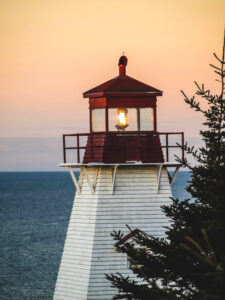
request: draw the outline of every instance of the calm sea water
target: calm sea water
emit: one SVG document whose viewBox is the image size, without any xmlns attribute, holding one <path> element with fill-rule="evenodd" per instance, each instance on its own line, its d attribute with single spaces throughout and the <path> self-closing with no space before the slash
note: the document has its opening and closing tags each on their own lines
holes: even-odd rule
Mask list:
<svg viewBox="0 0 225 300">
<path fill-rule="evenodd" d="M 0 299 L 26 300 L 48 300 L 52 299 L 54 287 L 61 257 L 65 236 L 75 190 L 71 179 L 69 173 L 59 172 L 2 172 L 0 175 Z M 179 172 L 173 190 L 173 196 L 182 199 L 189 196 L 184 189 L 190 176 L 188 172 Z"/>
</svg>

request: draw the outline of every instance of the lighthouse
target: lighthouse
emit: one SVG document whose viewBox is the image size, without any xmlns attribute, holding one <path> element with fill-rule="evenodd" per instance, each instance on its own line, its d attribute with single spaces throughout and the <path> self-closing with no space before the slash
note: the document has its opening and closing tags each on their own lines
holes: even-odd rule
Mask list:
<svg viewBox="0 0 225 300">
<path fill-rule="evenodd" d="M 75 196 L 54 293 L 54 300 L 110 300 L 116 292 L 104 276 L 106 274 L 119 272 L 125 276 L 135 277 L 130 268 L 128 257 L 124 254 L 116 252 L 111 232 L 120 230 L 126 234 L 125 239 L 132 238 L 132 234 L 138 231 L 142 231 L 157 237 L 164 236 L 165 227 L 170 225 L 161 208 L 162 205 L 167 205 L 171 203 L 171 188 L 180 166 L 171 155 L 174 150 L 181 151 L 180 156 L 185 155 L 173 139 L 177 138 L 179 144 L 184 145 L 184 132 L 157 132 L 157 97 L 162 96 L 162 91 L 141 82 L 131 77 L 126 74 L 127 57 L 121 56 L 118 65 L 119 69 L 118 76 L 85 92 L 83 96 L 89 100 L 89 121 L 90 131 L 86 133 L 63 134 L 63 153 L 64 161 L 60 166 L 68 169 L 76 189 Z M 72 160 L 68 162 L 68 152 L 73 153 Z M 74 170 L 79 170 L 79 179 L 74 175 Z M 74 140 L 74 145 L 68 144 L 69 138 Z M 168 168 L 172 168 L 173 172 L 168 173 Z"/>
</svg>

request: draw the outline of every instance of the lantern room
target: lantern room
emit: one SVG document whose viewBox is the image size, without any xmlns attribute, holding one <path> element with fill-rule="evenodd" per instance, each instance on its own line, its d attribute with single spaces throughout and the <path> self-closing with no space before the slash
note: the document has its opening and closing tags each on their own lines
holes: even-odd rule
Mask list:
<svg viewBox="0 0 225 300">
<path fill-rule="evenodd" d="M 120 132 L 128 131 L 157 131 L 156 108 L 156 96 L 162 96 L 162 92 L 152 87 L 134 79 L 126 75 L 127 58 L 123 55 L 119 60 L 119 76 L 116 77 L 82 94 L 85 98 L 89 98 L 90 120 L 90 132 L 115 132 L 122 131 Z"/>
<path fill-rule="evenodd" d="M 66 163 L 66 150 L 73 149 L 77 150 L 77 162 L 85 164 L 94 163 L 128 163 L 132 162 L 153 163 L 161 163 L 169 161 L 169 147 L 178 147 L 177 145 L 169 146 L 169 142 L 168 138 L 170 134 L 181 134 L 181 144 L 183 144 L 183 133 L 159 133 L 157 130 L 157 97 L 162 95 L 162 91 L 126 75 L 126 69 L 128 61 L 126 56 L 121 56 L 118 65 L 119 68 L 117 76 L 83 93 L 83 98 L 89 98 L 89 122 L 90 132 L 86 134 L 63 135 L 64 159 Z M 68 136 L 77 136 L 76 146 L 67 148 L 65 138 Z M 85 136 L 88 138 L 85 147 L 80 145 L 80 138 Z M 160 136 L 164 135 L 165 145 L 161 145 Z M 80 150 L 84 150 L 84 154 L 81 158 Z"/>
</svg>

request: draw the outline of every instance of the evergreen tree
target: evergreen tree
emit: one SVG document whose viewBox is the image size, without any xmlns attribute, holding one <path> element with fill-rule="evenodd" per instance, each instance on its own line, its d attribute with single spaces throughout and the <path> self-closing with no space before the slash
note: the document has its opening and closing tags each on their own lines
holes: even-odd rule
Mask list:
<svg viewBox="0 0 225 300">
<path fill-rule="evenodd" d="M 124 235 L 120 232 L 111 233 L 117 242 L 115 245 L 118 252 L 126 253 L 132 262 L 132 271 L 138 276 L 138 281 L 118 273 L 105 276 L 111 281 L 112 286 L 117 288 L 118 292 L 113 299 L 139 299 L 143 300 L 192 299 L 216 300 L 225 298 L 225 105 L 224 101 L 225 55 L 225 35 L 221 60 L 214 52 L 218 65 L 210 65 L 220 78 L 221 90 L 220 95 L 214 95 L 202 85 L 196 84 L 197 90 L 194 96 L 190 98 L 183 92 L 185 102 L 192 108 L 204 116 L 204 129 L 200 133 L 204 142 L 204 146 L 198 149 L 185 145 L 184 150 L 193 156 L 197 162 L 193 168 L 186 159 L 178 160 L 184 166 L 190 169 L 191 179 L 187 188 L 192 198 L 181 201 L 172 198 L 172 203 L 169 207 L 163 206 L 164 213 L 172 222 L 171 227 L 166 229 L 165 238 L 156 238 L 139 231 L 132 240 L 124 241 Z M 206 109 L 202 109 L 195 96 L 202 98 L 208 104 Z"/>
</svg>

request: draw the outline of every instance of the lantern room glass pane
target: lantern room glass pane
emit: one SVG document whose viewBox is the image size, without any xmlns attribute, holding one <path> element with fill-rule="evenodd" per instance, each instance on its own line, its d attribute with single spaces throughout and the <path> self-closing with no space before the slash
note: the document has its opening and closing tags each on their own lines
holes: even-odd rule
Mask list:
<svg viewBox="0 0 225 300">
<path fill-rule="evenodd" d="M 136 131 L 138 130 L 137 115 L 137 109 L 135 108 L 129 108 L 128 111 L 128 123 L 129 127 L 128 125 L 127 130 L 132 131 Z"/>
<path fill-rule="evenodd" d="M 105 128 L 105 109 L 92 109 L 92 131 L 94 132 L 103 131 L 107 130 Z"/>
<path fill-rule="evenodd" d="M 108 111 L 108 125 L 109 131 L 119 131 L 118 126 L 120 118 L 119 115 L 120 113 L 124 114 L 125 112 L 126 116 L 126 119 L 127 125 L 125 129 L 124 127 L 124 131 L 137 131 L 137 109 L 135 108 L 110 108 Z"/>
<path fill-rule="evenodd" d="M 117 131 L 117 130 L 116 126 L 118 117 L 117 110 L 118 109 L 111 108 L 113 109 L 108 109 L 108 125 L 109 131 Z"/>
<path fill-rule="evenodd" d="M 140 108 L 140 131 L 150 131 L 154 130 L 154 117 L 153 108 Z"/>
</svg>

